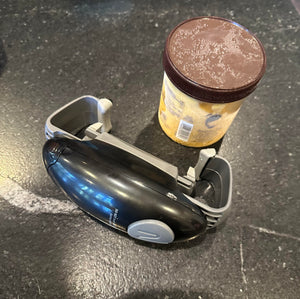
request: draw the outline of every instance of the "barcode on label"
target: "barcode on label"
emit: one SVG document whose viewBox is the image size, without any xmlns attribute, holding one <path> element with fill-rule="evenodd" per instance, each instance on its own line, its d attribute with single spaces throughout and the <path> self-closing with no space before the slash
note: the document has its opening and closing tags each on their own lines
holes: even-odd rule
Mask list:
<svg viewBox="0 0 300 299">
<path fill-rule="evenodd" d="M 188 141 L 189 138 L 192 130 L 193 128 L 193 124 L 191 124 L 183 120 L 181 120 L 179 124 L 178 131 L 177 129 L 176 137 L 184 141 Z"/>
</svg>

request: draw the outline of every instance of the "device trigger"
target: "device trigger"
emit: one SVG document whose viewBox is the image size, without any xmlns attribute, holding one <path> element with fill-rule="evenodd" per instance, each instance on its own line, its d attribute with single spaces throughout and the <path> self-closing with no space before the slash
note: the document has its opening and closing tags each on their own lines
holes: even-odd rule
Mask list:
<svg viewBox="0 0 300 299">
<path fill-rule="evenodd" d="M 112 103 L 109 99 L 103 98 L 98 101 L 98 119 L 102 124 L 102 126 L 100 128 L 101 133 L 105 132 L 109 132 L 112 128 L 111 120 L 110 115 L 110 111 L 112 107 L 113 104 Z"/>
<path fill-rule="evenodd" d="M 186 178 L 187 177 L 189 179 L 193 182 L 198 181 L 203 170 L 209 159 L 215 156 L 216 154 L 216 150 L 213 148 L 208 148 L 200 151 L 199 156 L 199 158 L 195 166 L 196 167 L 189 167 Z"/>
</svg>

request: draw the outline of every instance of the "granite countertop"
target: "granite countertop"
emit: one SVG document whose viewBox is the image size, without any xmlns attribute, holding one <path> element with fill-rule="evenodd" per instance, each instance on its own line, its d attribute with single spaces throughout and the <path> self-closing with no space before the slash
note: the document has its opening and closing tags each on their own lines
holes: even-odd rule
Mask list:
<svg viewBox="0 0 300 299">
<path fill-rule="evenodd" d="M 299 96 L 300 92 L 299 69 L 299 1 L 256 0 L 226 1 L 132 1 L 128 0 L 92 1 L 22 1 L 2 0 L 0 7 L 0 79 L 1 101 L 0 136 L 0 298 L 298 298 L 300 281 L 299 168 Z M 234 20 L 254 32 L 264 45 L 267 57 L 267 71 L 258 88 L 247 98 L 233 124 L 219 145 L 219 154 L 230 162 L 233 170 L 233 206 L 227 222 L 219 228 L 195 240 L 181 244 L 155 245 L 136 241 L 101 224 L 85 214 L 65 198 L 48 176 L 43 164 L 41 154 L 44 141 L 44 126 L 46 118 L 54 111 L 71 100 L 86 94 L 111 98 L 114 105 L 112 113 L 113 134 L 177 166 L 181 175 L 197 160 L 199 149 L 185 147 L 172 142 L 160 129 L 157 119 L 157 112 L 163 75 L 161 60 L 165 40 L 171 29 L 183 20 L 200 15 L 214 15 Z"/>
</svg>

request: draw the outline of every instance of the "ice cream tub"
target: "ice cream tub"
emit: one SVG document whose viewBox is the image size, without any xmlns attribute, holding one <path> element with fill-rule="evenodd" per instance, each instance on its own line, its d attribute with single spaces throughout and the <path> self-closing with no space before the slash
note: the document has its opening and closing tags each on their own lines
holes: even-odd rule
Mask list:
<svg viewBox="0 0 300 299">
<path fill-rule="evenodd" d="M 213 144 L 222 138 L 227 131 L 238 112 L 245 98 L 254 91 L 265 71 L 266 65 L 266 57 L 264 49 L 260 41 L 244 27 L 232 21 L 217 17 L 199 17 L 182 22 L 172 30 L 167 39 L 163 57 L 164 75 L 158 115 L 160 125 L 164 132 L 173 140 L 184 145 L 194 147 L 203 147 Z"/>
</svg>

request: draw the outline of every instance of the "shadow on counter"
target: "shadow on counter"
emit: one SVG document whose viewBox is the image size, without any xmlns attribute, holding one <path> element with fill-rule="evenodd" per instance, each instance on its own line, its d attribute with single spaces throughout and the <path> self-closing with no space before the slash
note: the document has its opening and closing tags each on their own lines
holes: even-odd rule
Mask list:
<svg viewBox="0 0 300 299">
<path fill-rule="evenodd" d="M 210 298 L 219 299 L 223 297 L 217 296 L 206 291 L 185 291 L 178 289 L 172 289 L 170 290 L 156 290 L 138 291 L 123 295 L 117 298 L 122 299 L 141 299 L 139 298 L 148 299 L 161 299 L 166 298 L 179 299 L 183 298 L 192 299 L 197 299 L 201 298 L 204 299 L 208 299 Z"/>
<path fill-rule="evenodd" d="M 158 120 L 157 113 L 155 113 L 152 118 L 150 123 L 138 136 L 134 144 L 137 147 L 149 153 L 178 167 L 179 175 L 184 175 L 187 171 L 190 166 L 194 166 L 198 160 L 200 150 L 208 147 L 199 148 L 187 147 L 177 143 L 172 140 L 163 132 L 161 128 Z M 222 144 L 223 138 L 211 146 L 207 146 L 210 148 L 215 148 L 216 152 L 218 153 Z"/>
<path fill-rule="evenodd" d="M 0 39 L 0 76 L 1 76 L 3 72 L 7 62 L 7 58 L 6 53 L 4 48 L 4 44 L 1 38 Z"/>
</svg>

